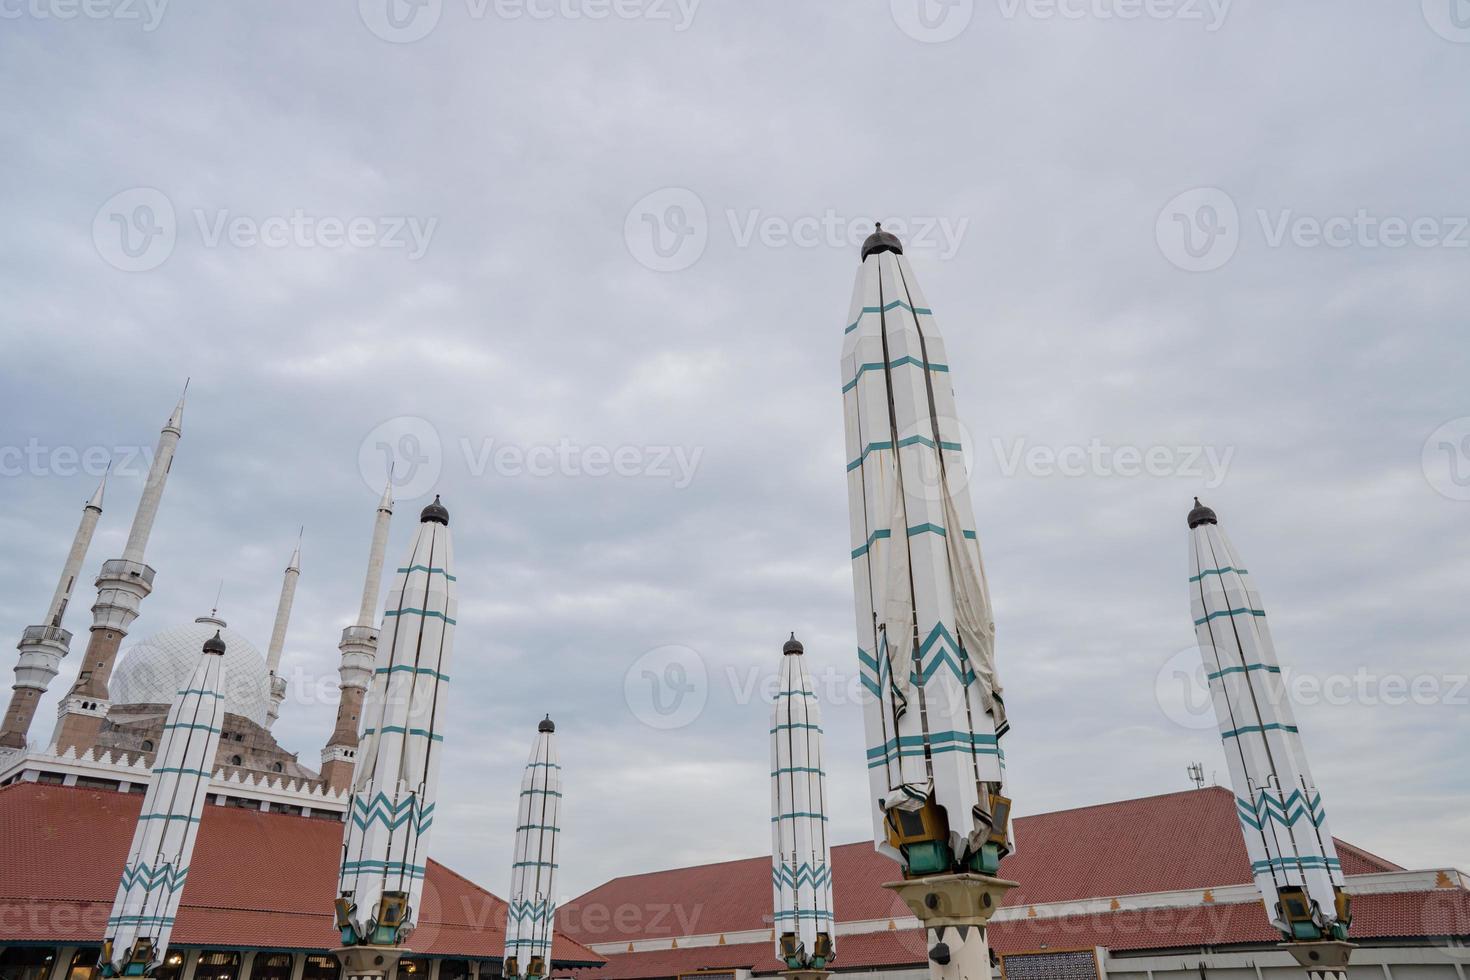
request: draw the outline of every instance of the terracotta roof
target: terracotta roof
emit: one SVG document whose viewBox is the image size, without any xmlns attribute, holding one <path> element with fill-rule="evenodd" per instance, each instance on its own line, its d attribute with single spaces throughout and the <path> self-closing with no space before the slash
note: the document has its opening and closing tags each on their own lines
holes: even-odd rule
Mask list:
<svg viewBox="0 0 1470 980">
<path fill-rule="evenodd" d="M 1003 861 L 999 874 L 1022 883 L 1007 896 L 1007 905 L 1033 904 L 1251 883 L 1249 862 L 1238 826 L 1233 793 L 1216 787 L 1016 818 L 1017 853 Z M 590 944 L 769 928 L 771 893 L 769 856 L 617 878 L 579 897 L 559 911 L 559 930 Z M 898 877 L 895 864 L 875 851 L 870 841 L 833 847 L 834 907 L 841 922 L 908 916 L 908 909 L 881 885 Z M 1338 840 L 1339 854 L 1347 875 L 1402 870 L 1396 865 Z"/>
<path fill-rule="evenodd" d="M 339 945 L 331 914 L 343 831 L 340 822 L 209 804 L 202 821 L 173 936 L 175 945 L 327 950 Z M 100 943 L 143 795 L 21 782 L 0 789 L 0 941 Z M 429 858 L 419 923 L 408 944 L 415 951 L 430 955 L 499 960 L 503 952 L 506 903 Z M 597 964 L 603 959 L 573 940 L 557 936 L 554 957 L 558 963 Z"/>
</svg>

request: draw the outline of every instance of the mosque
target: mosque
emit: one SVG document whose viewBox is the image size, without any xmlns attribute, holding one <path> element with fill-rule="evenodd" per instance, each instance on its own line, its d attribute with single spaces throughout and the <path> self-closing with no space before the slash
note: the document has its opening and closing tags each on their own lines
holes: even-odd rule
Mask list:
<svg viewBox="0 0 1470 980">
<path fill-rule="evenodd" d="M 105 500 L 102 486 L 86 504 L 51 602 L 39 624 L 21 628 L 14 688 L 0 731 L 0 980 L 96 980 L 99 945 L 169 712 L 207 640 L 218 634 L 225 646 L 224 723 L 168 956 L 155 974 L 165 980 L 340 980 L 342 970 L 330 951 L 341 942 L 332 912 L 365 693 L 376 667 L 376 614 L 393 497 L 386 490 L 376 509 L 359 614 L 341 633 L 340 707 L 313 768 L 271 734 L 286 695 L 278 670 L 300 568 L 299 549 L 285 569 L 272 635 L 264 653 L 215 614 L 154 632 L 122 649 L 155 580 L 145 554 L 183 429 L 183 399 L 165 423 L 122 557 L 100 563 L 88 639 L 78 650 L 63 623 Z M 1022 881 L 990 926 L 996 976 L 1017 980 L 1258 980 L 1299 975 L 1262 912 L 1231 791 L 1209 788 L 1018 818 L 1014 833 L 1021 846 L 1000 865 L 1000 874 Z M 551 976 L 591 980 L 751 980 L 783 971 L 772 950 L 771 862 L 769 857 L 621 877 L 560 905 L 550 959 Z M 1340 839 L 1335 845 L 1355 913 L 1352 980 L 1470 980 L 1470 877 L 1455 868 L 1409 869 Z M 858 980 L 917 980 L 929 976 L 924 926 L 883 884 L 894 876 L 894 864 L 865 841 L 831 847 L 837 957 L 830 969 Z M 417 926 L 391 980 L 471 980 L 501 976 L 505 966 L 507 902 L 429 858 Z M 48 734 L 35 710 L 67 658 L 77 667 Z"/>
</svg>

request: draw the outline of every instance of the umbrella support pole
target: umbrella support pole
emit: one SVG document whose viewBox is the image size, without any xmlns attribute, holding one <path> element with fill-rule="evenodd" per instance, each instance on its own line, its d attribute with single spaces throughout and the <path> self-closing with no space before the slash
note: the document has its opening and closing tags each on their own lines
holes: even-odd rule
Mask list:
<svg viewBox="0 0 1470 980">
<path fill-rule="evenodd" d="M 342 980 L 393 980 L 399 959 L 412 951 L 400 946 L 383 946 L 361 945 L 334 949 L 333 953 L 343 966 Z"/>
<path fill-rule="evenodd" d="M 1309 980 L 1347 980 L 1348 960 L 1356 946 L 1351 943 L 1339 941 L 1323 941 L 1319 942 L 1291 942 L 1281 944 L 1305 970 Z"/>
<path fill-rule="evenodd" d="M 895 892 L 926 927 L 930 980 L 990 980 L 992 973 L 986 927 L 1006 892 L 1018 883 L 974 873 L 963 873 L 911 879 L 883 885 Z"/>
</svg>

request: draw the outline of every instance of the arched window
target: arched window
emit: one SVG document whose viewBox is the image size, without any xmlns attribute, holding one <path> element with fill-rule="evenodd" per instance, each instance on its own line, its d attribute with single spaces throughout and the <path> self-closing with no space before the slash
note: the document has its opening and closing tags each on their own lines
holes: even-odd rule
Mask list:
<svg viewBox="0 0 1470 980">
<path fill-rule="evenodd" d="M 240 963 L 239 953 L 234 951 L 208 950 L 201 952 L 195 970 L 195 980 L 236 980 Z"/>
<path fill-rule="evenodd" d="M 243 761 L 241 756 L 237 754 L 231 756 L 230 760 L 230 764 L 234 766 L 241 766 Z"/>
<path fill-rule="evenodd" d="M 149 739 L 145 739 L 142 743 L 142 751 L 149 752 L 154 750 L 155 746 L 153 741 Z"/>
<path fill-rule="evenodd" d="M 302 980 L 337 980 L 340 975 L 340 964 L 334 955 L 307 955 L 305 963 Z"/>
<path fill-rule="evenodd" d="M 0 954 L 0 975 L 10 980 L 44 980 L 50 975 L 55 958 L 56 951 L 54 947 L 34 947 L 12 946 Z M 95 963 L 96 952 L 94 948 L 92 961 Z"/>
<path fill-rule="evenodd" d="M 287 953 L 257 953 L 254 959 L 250 976 L 250 980 L 289 980 L 292 971 L 293 959 L 292 955 Z"/>
<path fill-rule="evenodd" d="M 276 773 L 283 773 L 283 766 L 281 762 L 277 762 L 272 765 L 272 771 Z"/>
</svg>

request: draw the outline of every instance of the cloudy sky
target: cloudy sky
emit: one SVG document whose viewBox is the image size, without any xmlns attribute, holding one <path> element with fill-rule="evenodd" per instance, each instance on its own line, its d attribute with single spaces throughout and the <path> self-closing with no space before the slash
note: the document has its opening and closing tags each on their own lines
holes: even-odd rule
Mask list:
<svg viewBox="0 0 1470 980">
<path fill-rule="evenodd" d="M 187 376 L 192 378 L 184 436 L 147 558 L 159 573 L 133 637 L 207 613 L 222 579 L 221 615 L 265 648 L 282 567 L 304 523 L 305 560 L 284 666 L 293 686 L 276 734 L 312 767 L 333 723 L 338 633 L 355 613 L 374 504 L 390 459 L 401 482 L 389 560 L 406 549 L 418 510 L 439 491 L 453 515 L 461 603 L 436 856 L 502 894 L 507 884 L 518 775 L 543 712 L 558 720 L 567 791 L 562 886 L 572 896 L 617 874 L 758 854 L 769 848 L 766 701 L 788 631 L 803 639 L 826 706 L 835 839 L 870 835 L 856 680 L 838 357 L 860 242 L 876 218 L 901 231 L 946 338 L 973 465 L 971 487 L 993 590 L 1012 722 L 1008 753 L 1018 814 L 1186 789 L 1189 762 L 1227 780 L 1214 723 L 1195 693 L 1184 518 L 1195 493 L 1214 506 L 1261 587 L 1336 835 L 1410 866 L 1470 865 L 1470 723 L 1465 588 L 1470 579 L 1470 274 L 1464 94 L 1470 84 L 1470 8 L 1461 0 L 1149 0 L 380 0 L 191 5 L 139 0 L 16 0 L 0 5 L 4 151 L 0 392 L 0 624 L 13 634 L 40 618 L 101 456 L 118 462 L 87 570 L 120 553 L 152 443 Z M 76 674 L 74 653 L 43 704 L 32 738 L 49 737 L 56 695 Z M 86 589 L 66 625 L 85 630 Z"/>
</svg>

